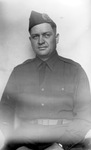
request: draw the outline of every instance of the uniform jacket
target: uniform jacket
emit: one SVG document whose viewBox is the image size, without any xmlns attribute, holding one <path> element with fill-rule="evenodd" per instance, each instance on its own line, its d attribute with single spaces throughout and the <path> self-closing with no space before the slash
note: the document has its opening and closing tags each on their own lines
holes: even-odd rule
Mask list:
<svg viewBox="0 0 91 150">
<path fill-rule="evenodd" d="M 15 116 L 22 122 L 26 122 L 26 120 L 41 119 L 62 119 L 71 120 L 72 122 L 65 125 L 60 126 L 59 131 L 59 136 L 64 129 L 63 137 L 66 139 L 70 137 L 72 138 L 76 137 L 80 137 L 82 138 L 91 127 L 91 115 L 90 111 L 91 107 L 90 96 L 90 91 L 89 82 L 86 74 L 82 67 L 77 63 L 69 59 L 59 56 L 57 52 L 55 51 L 46 62 L 46 66 L 45 77 L 43 82 L 40 86 L 39 77 L 39 71 L 42 63 L 41 59 L 36 56 L 35 58 L 31 59 L 30 59 L 19 65 L 15 67 L 11 74 L 4 91 L 2 96 L 1 103 L 1 124 L 8 124 L 10 127 L 14 125 Z"/>
</svg>

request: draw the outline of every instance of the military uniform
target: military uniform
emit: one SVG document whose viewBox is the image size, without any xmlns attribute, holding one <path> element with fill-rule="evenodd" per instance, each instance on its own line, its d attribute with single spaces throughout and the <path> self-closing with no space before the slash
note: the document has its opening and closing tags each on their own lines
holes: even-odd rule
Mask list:
<svg viewBox="0 0 91 150">
<path fill-rule="evenodd" d="M 41 59 L 37 57 L 31 60 L 28 60 L 22 64 L 16 67 L 15 68 L 12 73 L 7 84 L 1 100 L 2 109 L 3 111 L 3 115 L 2 119 L 4 123 L 7 122 L 10 124 L 14 123 L 14 120 L 15 114 L 18 121 L 19 126 L 23 127 L 27 125 L 25 124 L 30 124 L 34 125 L 35 124 L 48 127 L 48 133 L 49 131 L 49 126 L 55 127 L 51 133 L 51 134 L 55 133 L 55 135 L 60 142 L 64 140 L 78 140 L 78 139 L 82 140 L 82 139 L 88 130 L 91 126 L 90 117 L 90 92 L 89 83 L 86 74 L 82 68 L 78 63 L 72 61 L 72 60 L 64 58 L 59 56 L 56 51 L 55 51 L 46 62 L 46 65 L 45 76 L 43 81 L 40 85 L 39 74 L 42 62 L 42 60 Z M 62 139 L 60 138 L 62 135 Z M 60 125 L 60 130 L 59 128 Z"/>
<path fill-rule="evenodd" d="M 87 132 L 91 127 L 91 108 L 90 91 L 89 82 L 86 74 L 82 67 L 77 63 L 69 59 L 59 56 L 55 49 L 51 54 L 49 58 L 44 62 L 36 55 L 35 59 L 30 59 L 19 65 L 14 68 L 8 81 L 5 89 L 2 96 L 1 103 L 1 120 L 1 128 L 7 135 L 8 133 L 9 138 L 13 139 L 14 138 L 20 140 L 24 140 L 24 138 L 29 142 L 37 142 L 35 143 L 47 142 L 48 145 L 53 142 L 57 142 L 62 144 L 66 143 L 76 143 L 82 140 Z M 45 14 L 41 14 L 33 12 L 30 18 L 29 32 L 31 32 L 31 28 L 38 24 L 45 23 L 45 22 L 56 28 L 56 24 L 47 16 Z M 11 138 L 10 134 L 12 135 Z"/>
</svg>

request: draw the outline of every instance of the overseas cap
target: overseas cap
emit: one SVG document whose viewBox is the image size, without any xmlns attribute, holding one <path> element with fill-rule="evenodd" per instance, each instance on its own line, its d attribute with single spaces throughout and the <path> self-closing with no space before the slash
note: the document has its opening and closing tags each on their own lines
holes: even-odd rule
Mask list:
<svg viewBox="0 0 91 150">
<path fill-rule="evenodd" d="M 43 13 L 42 14 L 34 11 L 32 11 L 29 19 L 29 31 L 30 33 L 31 28 L 39 24 L 46 23 L 52 24 L 51 25 L 52 27 L 56 27 L 56 24 L 55 23 L 47 14 Z"/>
</svg>

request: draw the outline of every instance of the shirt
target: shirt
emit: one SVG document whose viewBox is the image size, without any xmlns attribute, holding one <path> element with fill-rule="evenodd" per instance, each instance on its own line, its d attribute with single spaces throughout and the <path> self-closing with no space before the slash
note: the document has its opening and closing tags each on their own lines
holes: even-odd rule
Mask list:
<svg viewBox="0 0 91 150">
<path fill-rule="evenodd" d="M 65 134 L 66 137 L 70 137 L 68 135 L 72 134 L 76 136 L 76 132 L 78 135 L 78 132 L 86 133 L 91 126 L 91 116 L 90 111 L 91 107 L 90 102 L 91 104 L 90 97 L 90 91 L 89 82 L 86 74 L 82 67 L 77 63 L 69 59 L 65 58 L 62 57 L 58 55 L 57 51 L 54 51 L 52 55 L 50 57 L 46 62 L 46 67 L 45 76 L 44 80 L 40 86 L 39 79 L 39 72 L 42 61 L 40 58 L 36 56 L 35 58 L 27 60 L 22 64 L 16 66 L 12 72 L 2 96 L 1 103 L 2 117 L 3 122 L 7 122 L 11 125 L 14 121 L 14 117 L 17 116 L 18 120 L 22 121 L 20 122 L 25 122 L 29 120 L 44 119 L 63 119 L 72 120 L 72 123 L 67 126 L 64 130 Z M 60 129 L 60 133 L 62 129 Z"/>
</svg>

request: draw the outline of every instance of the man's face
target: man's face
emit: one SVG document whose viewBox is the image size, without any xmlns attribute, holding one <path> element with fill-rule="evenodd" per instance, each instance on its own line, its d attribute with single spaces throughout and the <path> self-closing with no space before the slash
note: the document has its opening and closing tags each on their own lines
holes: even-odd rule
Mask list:
<svg viewBox="0 0 91 150">
<path fill-rule="evenodd" d="M 58 42 L 58 35 L 56 35 L 56 33 L 52 28 L 50 24 L 46 23 L 42 23 L 42 24 L 37 25 L 32 28 L 31 31 L 30 36 L 31 44 L 33 49 L 36 54 L 37 55 L 42 58 L 45 57 L 49 57 L 50 54 L 56 49 L 56 45 Z"/>
</svg>

